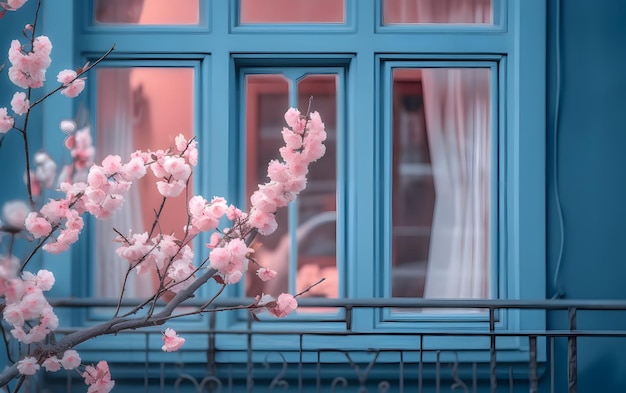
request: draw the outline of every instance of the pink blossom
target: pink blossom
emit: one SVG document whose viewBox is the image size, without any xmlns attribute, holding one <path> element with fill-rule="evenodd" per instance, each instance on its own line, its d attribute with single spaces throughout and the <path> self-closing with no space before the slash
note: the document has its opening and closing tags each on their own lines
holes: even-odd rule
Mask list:
<svg viewBox="0 0 626 393">
<path fill-rule="evenodd" d="M 77 351 L 73 350 L 66 350 L 63 355 L 62 360 L 61 358 L 61 363 L 64 369 L 69 370 L 75 369 L 77 367 L 81 364 L 81 359 Z"/>
<path fill-rule="evenodd" d="M 222 238 L 219 233 L 215 232 L 211 234 L 209 243 L 205 245 L 208 247 L 206 248 L 214 248 L 218 245 Z"/>
<path fill-rule="evenodd" d="M 36 358 L 32 357 L 26 357 L 18 362 L 17 368 L 20 374 L 25 375 L 33 375 L 39 370 L 40 366 L 38 363 Z"/>
<path fill-rule="evenodd" d="M 77 77 L 77 73 L 73 70 L 66 69 L 61 71 L 60 71 L 57 76 L 57 81 L 61 83 L 65 86 L 67 86 Z"/>
<path fill-rule="evenodd" d="M 23 315 L 26 320 L 34 319 L 40 316 L 45 306 L 48 304 L 46 300 L 41 291 L 37 291 L 32 293 L 26 294 L 22 299 L 20 304 L 21 310 Z"/>
<path fill-rule="evenodd" d="M 274 232 L 278 225 L 275 218 L 274 214 L 261 211 L 261 210 L 253 208 L 248 218 L 248 223 L 253 227 L 257 228 L 261 235 L 268 235 Z"/>
<path fill-rule="evenodd" d="M 108 364 L 106 361 L 100 361 L 95 367 L 91 366 L 86 366 L 82 376 L 89 387 L 87 391 L 89 393 L 107 393 L 111 391 L 115 384 L 111 377 Z"/>
<path fill-rule="evenodd" d="M 277 273 L 276 271 L 262 267 L 257 270 L 256 274 L 263 282 L 268 281 L 276 277 Z"/>
<path fill-rule="evenodd" d="M 188 143 L 184 135 L 180 134 L 175 137 L 175 145 L 178 152 L 182 152 L 186 150 L 187 146 L 187 142 Z"/>
<path fill-rule="evenodd" d="M 169 156 L 164 158 L 163 167 L 165 171 L 175 179 L 181 181 L 186 181 L 189 177 L 191 173 L 191 169 L 189 165 L 185 163 L 185 160 L 181 157 L 173 157 Z"/>
<path fill-rule="evenodd" d="M 285 113 L 284 117 L 286 122 L 292 129 L 296 130 L 300 130 L 303 125 L 303 120 L 302 118 L 299 110 L 294 108 L 289 108 L 287 112 Z"/>
<path fill-rule="evenodd" d="M 66 88 L 61 91 L 61 95 L 62 94 L 70 98 L 75 97 L 81 93 L 85 86 L 84 78 L 77 78 L 77 72 L 73 70 L 66 69 L 59 72 L 57 76 L 57 81 L 63 84 Z"/>
<path fill-rule="evenodd" d="M 292 149 L 300 149 L 302 146 L 302 136 L 299 134 L 285 127 L 284 127 L 282 131 L 282 136 L 287 148 Z"/>
<path fill-rule="evenodd" d="M 50 234 L 52 230 L 51 224 L 43 217 L 38 216 L 36 212 L 31 212 L 27 217 L 25 221 L 25 228 L 36 238 L 40 238 L 46 236 Z"/>
<path fill-rule="evenodd" d="M 289 180 L 290 176 L 289 167 L 284 163 L 280 162 L 276 160 L 272 160 L 268 165 L 268 175 L 271 180 L 277 182 L 285 182 Z"/>
<path fill-rule="evenodd" d="M 26 218 L 30 212 L 30 207 L 26 202 L 19 200 L 14 201 L 6 202 L 3 207 L 2 212 L 3 219 L 6 224 L 18 228 L 24 228 Z"/>
<path fill-rule="evenodd" d="M 16 92 L 13 96 L 11 102 L 11 106 L 13 110 L 16 114 L 21 116 L 27 112 L 30 107 L 30 101 L 26 98 L 26 94 L 23 92 Z"/>
<path fill-rule="evenodd" d="M 33 42 L 32 51 L 26 54 L 22 53 L 22 47 L 18 40 L 13 40 L 9 52 L 9 59 L 12 65 L 8 71 L 9 78 L 13 83 L 22 88 L 35 88 L 42 87 L 45 80 L 46 69 L 51 63 L 50 52 L 51 54 L 52 45 L 48 37 L 44 36 L 40 36 L 35 38 Z"/>
<path fill-rule="evenodd" d="M 3 134 L 7 132 L 13 128 L 14 124 L 14 119 L 10 116 L 8 116 L 6 107 L 0 107 L 0 134 Z"/>
<path fill-rule="evenodd" d="M 166 352 L 173 352 L 179 350 L 185 342 L 184 338 L 178 336 L 175 330 L 171 328 L 167 328 L 163 336 L 164 345 L 162 346 L 162 350 Z"/>
<path fill-rule="evenodd" d="M 296 300 L 291 294 L 281 293 L 276 301 L 276 306 L 268 309 L 271 313 L 278 317 L 284 317 L 288 315 L 296 309 L 298 305 Z"/>
<path fill-rule="evenodd" d="M 42 248 L 46 251 L 52 254 L 59 254 L 63 252 L 68 250 L 70 245 L 66 243 L 60 242 L 52 242 L 50 243 L 44 244 Z"/>
<path fill-rule="evenodd" d="M 186 185 L 184 181 L 171 181 L 173 182 L 157 181 L 157 188 L 159 193 L 165 197 L 175 197 L 181 194 L 181 192 L 185 189 Z"/>
<path fill-rule="evenodd" d="M 36 278 L 36 285 L 43 291 L 47 291 L 51 289 L 55 282 L 55 278 L 52 272 L 42 269 L 38 271 Z"/>
<path fill-rule="evenodd" d="M 61 360 L 57 358 L 59 357 L 53 356 L 52 356 L 48 358 L 42 363 L 42 366 L 49 372 L 55 372 L 60 370 L 61 368 Z"/>
<path fill-rule="evenodd" d="M 85 82 L 84 78 L 78 78 L 71 83 L 65 88 L 61 90 L 61 94 L 64 95 L 69 98 L 73 98 L 76 97 L 84 90 L 85 86 Z"/>
<path fill-rule="evenodd" d="M 14 10 L 16 10 L 23 6 L 27 0 L 7 0 L 7 3 L 10 8 Z"/>
<path fill-rule="evenodd" d="M 56 163 L 52 159 L 46 152 L 40 151 L 34 154 L 33 161 L 35 165 L 35 173 L 34 173 L 36 181 L 44 188 L 51 188 L 54 183 L 55 177 L 56 177 L 57 167 Z"/>
<path fill-rule="evenodd" d="M 114 174 L 121 170 L 122 166 L 121 157 L 118 155 L 109 155 L 103 159 L 102 164 L 102 168 L 104 172 L 110 175 Z"/>
<path fill-rule="evenodd" d="M 15 326 L 21 326 L 24 324 L 25 320 L 24 316 L 18 303 L 8 303 L 5 308 L 3 312 L 3 317 L 10 325 Z"/>
<path fill-rule="evenodd" d="M 146 168 L 143 161 L 140 157 L 133 157 L 128 163 L 123 166 L 122 172 L 125 178 L 132 181 L 142 178 L 146 173 Z"/>
</svg>

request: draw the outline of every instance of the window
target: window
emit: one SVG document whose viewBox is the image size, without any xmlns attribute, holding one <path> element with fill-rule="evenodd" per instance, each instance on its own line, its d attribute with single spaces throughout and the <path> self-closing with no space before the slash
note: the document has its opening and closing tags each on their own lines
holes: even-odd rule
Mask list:
<svg viewBox="0 0 626 393">
<path fill-rule="evenodd" d="M 133 19 L 98 17 L 98 1 L 74 8 L 76 26 L 53 23 L 63 7 L 46 6 L 46 17 L 59 37 L 72 37 L 81 61 L 95 59 L 116 42 L 116 49 L 91 79 L 98 81 L 108 73 L 130 73 L 129 97 L 142 96 L 134 78 L 145 73 L 164 73 L 166 79 L 182 78 L 178 84 L 188 104 L 176 110 L 168 87 L 160 86 L 169 119 L 198 137 L 203 156 L 193 184 L 195 194 L 226 196 L 231 201 L 244 206 L 251 191 L 262 179 L 265 163 L 274 154 L 287 105 L 320 111 L 329 132 L 326 157 L 312 166 L 309 188 L 299 201 L 281 212 L 282 232 L 263 240 L 263 255 L 285 273 L 270 291 L 299 291 L 322 276 L 328 279 L 308 295 L 357 299 L 404 297 L 532 299 L 545 297 L 545 165 L 544 160 L 545 32 L 545 3 L 539 0 L 417 0 L 328 0 L 326 13 L 299 12 L 311 2 L 289 2 L 289 7 L 278 7 L 279 1 L 207 1 L 191 8 L 189 19 L 169 14 L 141 23 L 149 8 L 136 9 Z M 440 313 L 424 310 L 389 310 L 383 313 L 355 309 L 353 329 L 386 334 L 407 329 L 434 329 L 445 324 L 471 329 L 485 328 L 487 319 L 480 313 Z M 330 327 L 339 310 L 325 308 L 272 323 L 294 329 L 310 327 L 313 320 Z M 93 296 L 92 267 L 74 269 L 61 296 Z M 518 310 L 500 313 L 497 329 L 507 330 L 544 324 L 543 315 Z M 92 94 L 84 104 L 93 110 L 98 136 L 104 131 L 103 98 Z M 248 324 L 246 313 L 233 313 L 217 317 L 219 328 L 234 329 Z M 68 103 L 55 103 L 45 118 L 55 125 L 60 113 L 70 116 L 74 110 Z M 246 284 L 230 288 L 226 296 L 252 295 L 262 289 L 248 279 Z M 85 244 L 73 257 L 96 262 L 92 244 Z M 526 350 L 512 340 L 503 347 L 522 357 Z M 126 105 L 130 117 L 146 115 L 137 105 Z M 461 349 L 466 344 L 455 342 L 446 345 Z M 200 247 L 209 240 L 201 237 L 195 246 Z M 217 343 L 236 349 L 236 342 Z M 161 3 L 145 1 L 143 7 Z M 158 93 L 149 101 L 156 105 Z"/>
</svg>

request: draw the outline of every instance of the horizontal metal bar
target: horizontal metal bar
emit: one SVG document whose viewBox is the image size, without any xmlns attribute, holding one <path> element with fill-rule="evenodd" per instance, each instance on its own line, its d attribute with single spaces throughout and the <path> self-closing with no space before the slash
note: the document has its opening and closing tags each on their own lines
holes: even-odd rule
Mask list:
<svg viewBox="0 0 626 393">
<path fill-rule="evenodd" d="M 572 308 L 580 310 L 626 310 L 626 300 L 574 300 L 556 299 L 534 300 L 496 299 L 434 299 L 412 298 L 393 298 L 389 299 L 375 298 L 346 299 L 313 298 L 298 298 L 299 307 L 328 307 L 351 308 L 432 308 L 467 309 L 528 309 L 551 310 L 566 310 Z M 56 307 L 114 307 L 118 305 L 118 299 L 78 298 L 50 298 L 49 303 Z M 215 300 L 212 307 L 217 308 L 252 304 L 255 300 L 251 298 L 226 298 Z M 127 307 L 134 306 L 141 303 L 145 299 L 124 299 L 120 306 Z M 206 300 L 198 299 L 192 299 L 182 304 L 186 306 L 200 306 L 206 304 Z M 164 305 L 167 303 L 159 301 L 158 304 Z"/>
</svg>

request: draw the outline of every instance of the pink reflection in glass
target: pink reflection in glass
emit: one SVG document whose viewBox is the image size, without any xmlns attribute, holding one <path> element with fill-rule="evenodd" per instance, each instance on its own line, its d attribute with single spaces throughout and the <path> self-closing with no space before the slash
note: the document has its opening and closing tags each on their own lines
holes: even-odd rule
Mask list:
<svg viewBox="0 0 626 393">
<path fill-rule="evenodd" d="M 178 4 L 174 5 L 171 0 L 95 0 L 94 9 L 94 19 L 96 23 L 119 24 L 160 25 L 186 25 L 199 23 L 199 0 L 179 0 Z"/>
<path fill-rule="evenodd" d="M 246 284 L 246 296 L 255 296 L 261 293 L 268 293 L 275 296 L 283 292 L 290 292 L 290 277 L 295 277 L 295 293 L 300 293 L 323 277 L 324 282 L 302 296 L 338 297 L 338 278 L 336 260 L 336 105 L 337 75 L 309 75 L 298 81 L 298 105 L 301 112 L 306 113 L 312 95 L 311 109 L 322 113 L 328 135 L 326 155 L 310 167 L 307 189 L 300 194 L 297 203 L 297 228 L 289 228 L 289 209 L 281 209 L 277 212 L 278 230 L 268 237 L 259 237 L 255 246 L 255 257 L 259 265 L 278 271 L 279 275 L 273 280 L 263 283 L 254 275 L 258 267 L 250 263 Z M 285 126 L 283 115 L 289 104 L 289 94 L 290 82 L 281 75 L 249 75 L 246 79 L 246 193 L 248 198 L 258 185 L 267 181 L 266 173 L 268 160 L 280 158 L 277 151 L 284 144 L 280 130 Z M 290 234 L 295 234 L 298 252 L 296 272 L 289 270 L 293 243 Z M 314 312 L 330 311 L 318 309 Z"/>
<path fill-rule="evenodd" d="M 239 20 L 240 24 L 261 23 L 345 23 L 345 0 L 339 0 L 240 0 L 240 11 Z"/>
<path fill-rule="evenodd" d="M 107 154 L 119 154 L 125 161 L 134 150 L 165 149 L 174 146 L 174 138 L 181 132 L 189 139 L 193 136 L 193 87 L 194 73 L 192 68 L 104 68 L 97 69 L 96 162 L 101 161 Z M 121 211 L 117 212 L 110 220 L 98 221 L 96 231 L 95 296 L 118 296 L 120 291 L 119 285 L 129 263 L 118 258 L 111 243 L 117 235 L 113 232 L 114 228 L 125 234 L 131 229 L 136 233 L 150 230 L 162 199 L 156 188 L 154 176 L 150 173 L 131 188 Z M 169 198 L 160 216 L 159 227 L 164 234 L 175 234 L 178 238 L 183 238 L 183 227 L 187 222 L 187 217 L 179 213 L 186 211 L 185 196 Z M 156 277 L 133 275 L 126 295 L 130 297 L 139 297 L 153 294 Z M 193 186 L 191 182 L 189 192 L 193 193 Z M 120 277 L 119 281 L 111 277 Z"/>
<path fill-rule="evenodd" d="M 419 24 L 423 23 L 438 24 L 493 24 L 493 13 L 492 0 L 383 0 L 383 24 Z"/>
</svg>

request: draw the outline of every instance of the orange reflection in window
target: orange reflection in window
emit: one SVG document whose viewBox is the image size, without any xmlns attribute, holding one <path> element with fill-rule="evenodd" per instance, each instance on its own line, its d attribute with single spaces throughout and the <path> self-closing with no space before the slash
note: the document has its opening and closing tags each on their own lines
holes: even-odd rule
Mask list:
<svg viewBox="0 0 626 393">
<path fill-rule="evenodd" d="M 345 4 L 344 0 L 240 0 L 240 24 L 257 23 L 345 23 Z"/>
<path fill-rule="evenodd" d="M 100 23 L 129 24 L 150 25 L 198 24 L 199 20 L 199 0 L 182 0 L 177 2 L 177 4 L 173 4 L 171 0 L 95 0 L 94 13 L 95 11 L 95 22 Z"/>
<path fill-rule="evenodd" d="M 383 24 L 417 24 L 422 23 L 445 24 L 493 24 L 493 13 L 492 0 L 383 0 Z"/>
<path fill-rule="evenodd" d="M 336 258 L 336 156 L 337 78 L 335 74 L 323 75 L 305 75 L 297 84 L 298 106 L 303 115 L 308 110 L 320 112 L 325 123 L 328 137 L 325 143 L 327 152 L 323 158 L 311 164 L 308 175 L 307 189 L 302 192 L 295 203 L 297 207 L 297 227 L 289 227 L 294 210 L 285 208 L 278 210 L 276 217 L 279 227 L 271 236 L 257 237 L 255 257 L 259 265 L 275 270 L 279 273 L 275 279 L 264 283 L 254 276 L 258 266 L 250 264 L 246 281 L 246 296 L 255 296 L 262 293 L 277 295 L 283 292 L 302 292 L 323 278 L 324 282 L 302 295 L 338 298 L 339 286 Z M 283 115 L 288 107 L 290 82 L 283 75 L 248 75 L 246 79 L 246 189 L 248 198 L 258 185 L 266 182 L 267 164 L 270 160 L 279 158 L 278 149 L 284 145 L 281 132 L 285 125 Z M 297 262 L 292 266 L 293 246 L 297 247 Z M 329 310 L 314 310 L 318 312 Z"/>
<path fill-rule="evenodd" d="M 193 135 L 193 68 L 104 68 L 97 69 L 97 106 L 96 139 L 97 163 L 110 154 L 118 154 L 125 163 L 133 151 L 167 149 L 173 146 L 176 135 L 183 133 L 189 140 Z M 95 272 L 95 296 L 119 296 L 122 279 L 128 267 L 128 262 L 121 260 L 115 253 L 115 248 L 110 246 L 117 236 L 113 228 L 126 235 L 131 230 L 135 233 L 150 231 L 163 198 L 157 191 L 154 175 L 150 173 L 132 186 L 127 195 L 125 205 L 108 220 L 98 221 L 96 228 Z M 179 238 L 183 237 L 183 227 L 187 222 L 185 193 L 178 197 L 168 199 L 160 216 L 157 229 L 154 233 L 173 234 Z M 153 294 L 156 277 L 132 275 L 126 293 L 130 297 L 142 297 Z M 188 192 L 192 193 L 192 184 L 190 180 Z"/>
</svg>

